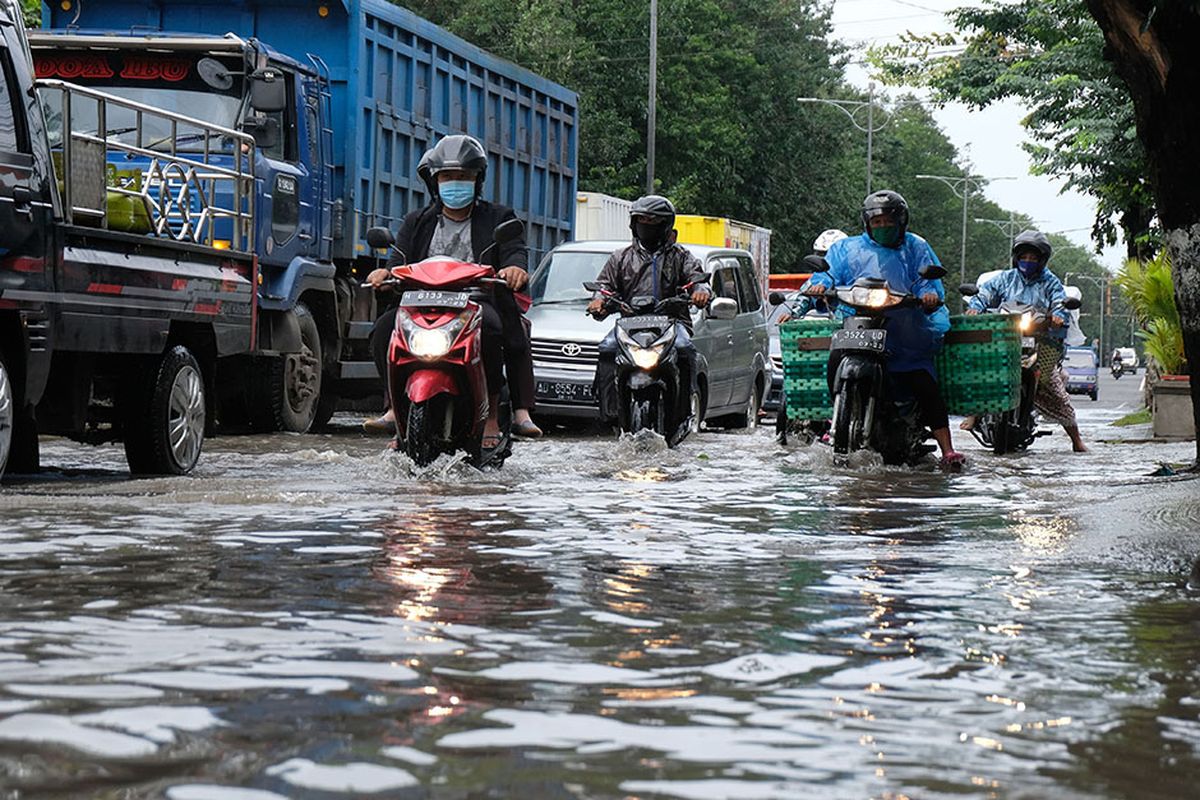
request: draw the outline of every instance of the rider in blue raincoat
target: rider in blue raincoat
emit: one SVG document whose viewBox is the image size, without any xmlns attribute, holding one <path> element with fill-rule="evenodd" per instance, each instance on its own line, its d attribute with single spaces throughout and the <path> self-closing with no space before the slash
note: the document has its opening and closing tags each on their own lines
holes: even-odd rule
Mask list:
<svg viewBox="0 0 1200 800">
<path fill-rule="evenodd" d="M 1066 295 L 1063 285 L 1047 266 L 1052 254 L 1052 245 L 1044 233 L 1027 229 L 1015 237 L 1012 249 L 1012 266 L 978 285 L 978 294 L 969 299 L 966 313 L 975 314 L 999 308 L 1003 303 L 1022 303 L 1043 311 L 1050 316 L 1050 329 L 1038 344 L 1038 383 L 1033 403 L 1042 415 L 1061 424 L 1071 440 L 1074 452 L 1087 452 L 1078 428 L 1075 414 L 1059 366 L 1062 361 L 1069 320 L 1065 307 Z M 974 417 L 967 417 L 961 426 L 968 431 L 974 423 Z"/>
<path fill-rule="evenodd" d="M 862 277 L 883 278 L 892 290 L 911 293 L 921 300 L 921 307 L 895 309 L 887 312 L 888 373 L 892 380 L 916 398 L 924 423 L 931 429 L 941 451 L 943 466 L 959 465 L 966 459 L 953 449 L 946 407 L 938 388 L 934 358 L 950 325 L 949 313 L 944 304 L 945 293 L 942 281 L 922 278 L 918 271 L 926 265 L 941 265 L 936 255 L 924 238 L 908 231 L 909 211 L 906 201 L 898 193 L 884 190 L 872 193 L 864 201 L 862 209 L 864 234 L 834 242 L 825 257 L 829 265 L 829 272 L 814 274 L 808 285 L 819 293 L 836 286 L 849 286 Z M 841 316 L 852 314 L 853 310 L 841 304 L 836 312 Z"/>
</svg>

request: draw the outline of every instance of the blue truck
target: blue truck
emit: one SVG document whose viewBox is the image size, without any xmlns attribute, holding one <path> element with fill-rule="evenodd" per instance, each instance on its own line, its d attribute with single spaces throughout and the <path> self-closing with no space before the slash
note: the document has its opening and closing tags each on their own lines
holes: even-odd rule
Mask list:
<svg viewBox="0 0 1200 800">
<path fill-rule="evenodd" d="M 375 314 L 374 297 L 359 284 L 376 260 L 365 239 L 366 229 L 380 224 L 395 229 L 406 213 L 429 202 L 427 189 L 415 172 L 421 153 L 444 135 L 467 132 L 482 141 L 490 154 L 485 197 L 514 207 L 524 222 L 533 257 L 570 238 L 576 201 L 578 106 L 576 93 L 488 53 L 404 9 L 380 0 L 68 0 L 43 5 L 44 30 L 30 35 L 38 77 L 65 80 L 254 135 L 259 307 L 285 316 L 282 326 L 298 327 L 302 345 L 296 354 L 257 357 L 255 367 L 218 388 L 221 419 L 247 421 L 256 428 L 304 431 L 328 421 L 339 400 L 377 395 L 382 385 L 368 354 L 367 339 Z M 230 141 L 200 141 L 194 131 L 164 131 L 175 149 L 230 149 Z"/>
</svg>

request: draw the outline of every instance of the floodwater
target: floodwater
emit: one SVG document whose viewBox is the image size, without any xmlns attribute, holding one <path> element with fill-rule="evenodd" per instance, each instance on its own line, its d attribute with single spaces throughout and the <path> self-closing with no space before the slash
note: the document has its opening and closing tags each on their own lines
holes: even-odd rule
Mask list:
<svg viewBox="0 0 1200 800">
<path fill-rule="evenodd" d="M 1160 460 L 1187 460 L 1194 446 L 1102 442 L 1128 403 L 1082 401 L 1082 423 L 1094 452 L 1073 457 L 1060 431 L 1020 457 L 997 459 L 964 441 L 971 463 L 963 474 L 884 468 L 868 457 L 835 469 L 825 449 L 779 448 L 769 433 L 701 433 L 670 453 L 655 442 L 567 435 L 521 445 L 503 471 L 484 474 L 445 460 L 421 474 L 350 427 L 331 435 L 212 439 L 193 478 L 128 480 L 119 449 L 44 442 L 44 475 L 7 482 L 0 495 L 0 796 L 196 800 L 362 797 L 433 798 L 1191 798 L 1200 789 L 1200 599 L 1184 586 L 1191 558 L 1200 553 L 1200 484 L 1180 477 L 1148 477 Z"/>
</svg>

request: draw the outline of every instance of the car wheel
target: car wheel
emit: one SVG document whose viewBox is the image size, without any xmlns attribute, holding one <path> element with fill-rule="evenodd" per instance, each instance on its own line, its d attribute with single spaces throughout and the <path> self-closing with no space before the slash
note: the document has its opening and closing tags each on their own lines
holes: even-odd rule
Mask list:
<svg viewBox="0 0 1200 800">
<path fill-rule="evenodd" d="M 15 418 L 15 406 L 11 382 L 4 358 L 0 354 L 0 477 L 2 477 L 8 461 L 12 443 Z"/>
<path fill-rule="evenodd" d="M 127 460 L 132 474 L 159 474 L 184 475 L 191 471 L 199 460 L 205 435 L 206 403 L 204 379 L 198 362 L 186 347 L 176 345 L 164 355 L 153 368 L 145 372 L 140 386 L 135 386 L 124 405 L 124 443 Z"/>
</svg>

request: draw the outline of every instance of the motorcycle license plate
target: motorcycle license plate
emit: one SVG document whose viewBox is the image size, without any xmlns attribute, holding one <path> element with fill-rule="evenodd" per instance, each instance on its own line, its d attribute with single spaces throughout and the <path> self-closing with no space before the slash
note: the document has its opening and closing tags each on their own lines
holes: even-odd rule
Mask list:
<svg viewBox="0 0 1200 800">
<path fill-rule="evenodd" d="M 540 399 L 544 399 L 567 402 L 594 403 L 593 387 L 591 383 L 576 383 L 568 381 L 537 381 L 535 386 L 536 396 Z"/>
<path fill-rule="evenodd" d="M 470 298 L 470 294 L 466 292 L 455 292 L 428 290 L 411 290 L 404 292 L 401 301 L 401 306 L 414 306 L 460 308 L 465 308 Z"/>
<path fill-rule="evenodd" d="M 835 350 L 845 349 L 862 350 L 881 353 L 885 351 L 886 331 L 882 329 L 855 329 L 853 330 L 839 330 L 832 333 L 830 349 Z"/>
<path fill-rule="evenodd" d="M 1021 337 L 1021 345 L 1022 349 L 1036 349 L 1037 343 L 1036 337 Z"/>
</svg>

